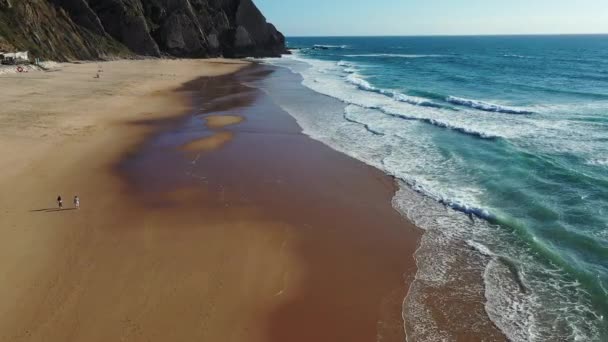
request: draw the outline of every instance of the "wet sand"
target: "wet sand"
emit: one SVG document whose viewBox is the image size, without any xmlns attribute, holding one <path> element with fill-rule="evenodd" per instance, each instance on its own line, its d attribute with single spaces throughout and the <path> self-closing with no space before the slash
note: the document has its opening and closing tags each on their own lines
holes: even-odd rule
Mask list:
<svg viewBox="0 0 608 342">
<path fill-rule="evenodd" d="M 83 99 L 90 75 L 78 76 L 78 67 L 64 84 L 72 84 L 73 90 L 55 90 L 52 77 L 34 90 L 47 100 L 51 94 L 70 107 L 70 112 L 53 114 L 52 98 L 48 103 L 23 101 L 19 110 L 40 113 L 47 109 L 51 116 L 35 117 L 47 127 L 29 127 L 13 137 L 4 135 L 5 165 L 14 165 L 0 173 L 1 189 L 0 204 L 3 209 L 0 225 L 0 341 L 404 341 L 402 303 L 415 270 L 413 255 L 420 232 L 390 207 L 395 188 L 394 181 L 379 171 L 339 153 L 303 135 L 297 124 L 262 92 L 241 83 L 265 79 L 273 70 L 262 67 L 248 68 L 240 73 L 191 81 L 173 93 L 165 90 L 188 79 L 192 64 L 184 69 L 174 65 L 165 72 L 175 75 L 151 84 L 148 77 L 129 75 L 126 67 L 118 76 L 125 80 L 97 89 L 99 98 Z M 53 199 L 61 192 L 69 205 L 72 193 L 81 196 L 81 210 L 55 211 Z M 21 121 L 2 111 L 4 127 L 8 133 Z M 77 108 L 85 110 L 89 115 L 79 115 Z M 231 66 L 222 72 L 239 69 Z"/>
<path fill-rule="evenodd" d="M 200 151 L 212 151 L 220 148 L 227 143 L 233 139 L 233 132 L 219 132 L 207 137 L 206 137 L 189 142 L 185 144 L 181 147 L 182 150 L 195 152 Z"/>
<path fill-rule="evenodd" d="M 210 115 L 205 117 L 205 125 L 210 129 L 217 129 L 236 124 L 240 123 L 245 119 L 239 116 L 233 115 Z"/>
<path fill-rule="evenodd" d="M 267 76 L 273 70 L 258 65 L 238 74 L 190 83 L 186 87 L 200 92 L 200 113 L 167 130 L 154 139 L 134 158 L 121 166 L 121 171 L 135 187 L 133 192 L 142 194 L 149 207 L 182 208 L 191 204 L 199 212 L 192 219 L 201 223 L 216 219 L 225 222 L 243 222 L 265 234 L 278 235 L 281 239 L 267 249 L 276 263 L 278 279 L 266 278 L 263 282 L 277 281 L 264 309 L 265 341 L 405 341 L 401 305 L 415 270 L 413 255 L 420 233 L 390 206 L 395 187 L 394 180 L 379 171 L 341 154 L 302 134 L 294 119 L 274 104 L 262 91 L 241 85 Z M 227 132 L 233 136 L 213 149 L 188 149 L 187 153 L 176 152 L 176 147 L 212 139 Z M 221 127 L 208 124 L 224 115 L 228 121 L 236 112 L 243 122 Z M 232 257 L 248 265 L 256 256 L 234 250 Z M 251 279 L 248 288 L 258 288 L 260 279 Z M 176 203 L 175 188 L 191 190 L 183 192 Z M 148 169 L 156 169 L 163 176 L 149 175 Z M 201 124 L 207 122 L 207 129 Z"/>
</svg>

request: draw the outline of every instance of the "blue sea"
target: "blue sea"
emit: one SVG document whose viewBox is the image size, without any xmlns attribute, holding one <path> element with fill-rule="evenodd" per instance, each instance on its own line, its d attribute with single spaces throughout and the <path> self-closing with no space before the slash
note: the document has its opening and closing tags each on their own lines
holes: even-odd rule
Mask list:
<svg viewBox="0 0 608 342">
<path fill-rule="evenodd" d="M 435 321 L 440 311 L 455 331 L 469 312 L 440 304 L 482 300 L 485 316 L 510 339 L 516 341 L 608 341 L 608 35 L 580 36 L 541 36 L 288 38 L 293 55 L 266 61 L 301 75 L 303 85 L 341 104 L 324 108 L 312 103 L 296 105 L 278 97 L 274 100 L 296 118 L 306 134 L 340 151 L 380 169 L 399 180 L 400 188 L 393 201 L 393 206 L 425 231 L 416 256 L 418 271 L 403 306 L 407 336 L 413 340 L 453 340 L 452 329 Z M 446 300 L 427 300 L 439 292 Z"/>
</svg>

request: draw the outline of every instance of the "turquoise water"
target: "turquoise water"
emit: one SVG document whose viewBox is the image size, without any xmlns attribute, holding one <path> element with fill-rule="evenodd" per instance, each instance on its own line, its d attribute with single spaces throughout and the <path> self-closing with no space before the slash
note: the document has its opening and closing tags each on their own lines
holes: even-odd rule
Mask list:
<svg viewBox="0 0 608 342">
<path fill-rule="evenodd" d="M 432 284 L 447 283 L 447 279 L 460 272 L 447 253 L 466 245 L 486 260 L 479 272 L 483 279 L 486 312 L 495 324 L 512 340 L 608 341 L 608 138 L 608 36 L 592 36 L 415 37 L 357 38 L 289 38 L 288 45 L 296 49 L 293 56 L 269 62 L 301 74 L 304 85 L 315 91 L 339 100 L 343 105 L 339 111 L 328 111 L 311 104 L 295 108 L 282 104 L 299 122 L 306 133 L 345 153 L 384 170 L 402 181 L 402 189 L 395 199 L 395 206 L 426 230 L 439 232 L 424 240 L 418 257 L 420 279 Z M 435 250 L 434 256 L 446 262 L 425 265 L 425 250 Z M 442 213 L 442 206 L 454 209 L 448 214 Z M 438 276 L 437 267 L 446 267 Z"/>
</svg>

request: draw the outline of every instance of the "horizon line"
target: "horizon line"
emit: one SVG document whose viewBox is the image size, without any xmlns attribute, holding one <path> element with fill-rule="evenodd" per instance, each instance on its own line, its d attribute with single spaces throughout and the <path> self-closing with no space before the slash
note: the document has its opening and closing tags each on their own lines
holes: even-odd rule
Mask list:
<svg viewBox="0 0 608 342">
<path fill-rule="evenodd" d="M 492 37 L 496 37 L 503 36 L 501 37 L 516 36 L 599 36 L 608 35 L 608 31 L 604 33 L 509 33 L 487 34 L 423 34 L 389 35 L 391 34 L 385 35 L 380 34 L 378 35 L 285 35 L 285 37 L 290 38 L 354 38 L 395 37 L 485 37 L 483 36 Z"/>
</svg>

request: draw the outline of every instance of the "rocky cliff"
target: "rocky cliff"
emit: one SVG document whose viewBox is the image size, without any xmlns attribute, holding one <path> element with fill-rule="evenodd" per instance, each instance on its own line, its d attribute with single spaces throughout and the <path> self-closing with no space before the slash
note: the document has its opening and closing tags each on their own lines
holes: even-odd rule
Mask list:
<svg viewBox="0 0 608 342">
<path fill-rule="evenodd" d="M 217 56 L 234 57 L 260 57 L 277 56 L 286 51 L 284 37 L 273 25 L 269 23 L 251 0 L 0 0 L 0 50 L 29 50 L 32 56 L 56 60 L 95 59 L 138 55 L 142 56 L 211 57 Z"/>
</svg>

